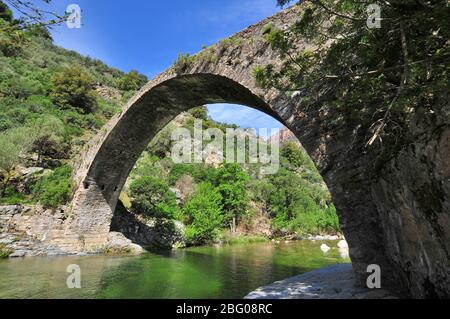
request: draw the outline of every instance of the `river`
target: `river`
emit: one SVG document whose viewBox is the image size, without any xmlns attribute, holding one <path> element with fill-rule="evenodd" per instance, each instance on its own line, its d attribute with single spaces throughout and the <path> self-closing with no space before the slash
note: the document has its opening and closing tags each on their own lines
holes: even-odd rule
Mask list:
<svg viewBox="0 0 450 319">
<path fill-rule="evenodd" d="M 197 247 L 179 250 L 150 253 L 136 257 L 87 256 L 81 257 L 42 257 L 19 259 L 0 260 L 0 298 L 173 298 L 193 299 L 198 298 L 241 298 L 258 287 L 286 278 L 333 264 L 351 262 L 348 258 L 340 255 L 338 249 L 334 248 L 325 254 L 319 247 L 324 242 L 299 241 L 287 243 L 266 243 L 248 244 L 214 247 Z M 79 265 L 81 270 L 81 289 L 67 289 L 66 280 L 70 274 L 66 272 L 67 266 L 72 264 Z M 330 247 L 336 247 L 337 242 L 327 242 Z"/>
</svg>

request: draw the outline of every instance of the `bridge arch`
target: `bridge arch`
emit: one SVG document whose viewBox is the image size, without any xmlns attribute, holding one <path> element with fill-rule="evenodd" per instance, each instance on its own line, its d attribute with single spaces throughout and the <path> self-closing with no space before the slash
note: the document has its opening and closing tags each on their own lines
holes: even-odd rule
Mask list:
<svg viewBox="0 0 450 319">
<path fill-rule="evenodd" d="M 195 106 L 219 103 L 225 103 L 245 105 L 263 112 L 282 122 L 283 120 L 269 105 L 247 88 L 233 80 L 221 75 L 206 73 L 200 73 L 175 76 L 166 80 L 144 91 L 117 119 L 112 128 L 102 142 L 90 164 L 87 173 L 82 182 L 84 190 L 92 190 L 99 189 L 105 201 L 114 212 L 121 191 L 136 161 L 152 139 L 171 121 L 177 116 Z"/>
<path fill-rule="evenodd" d="M 416 297 L 450 296 L 450 171 L 448 158 L 450 153 L 450 111 L 439 111 L 439 116 L 418 114 L 411 122 L 415 122 L 414 131 L 401 133 L 415 141 L 380 161 L 365 147 L 367 142 L 367 128 L 324 103 L 307 109 L 301 103 L 302 92 L 292 94 L 274 89 L 264 90 L 256 85 L 253 72 L 256 66 L 279 65 L 286 58 L 273 51 L 263 38 L 264 28 L 269 23 L 281 29 L 296 22 L 303 6 L 299 5 L 283 11 L 198 54 L 181 68 L 170 68 L 149 82 L 101 131 L 89 144 L 74 167 L 76 191 L 70 206 L 70 215 L 53 237 L 48 236 L 46 240 L 68 251 L 98 250 L 106 244 L 113 212 L 123 185 L 135 162 L 148 143 L 162 128 L 179 114 L 191 107 L 215 103 L 231 103 L 245 105 L 267 113 L 286 125 L 299 139 L 313 160 L 328 186 L 339 215 L 342 229 L 349 244 L 353 266 L 361 283 L 365 284 L 367 266 L 372 263 L 381 266 L 383 277 L 383 287 L 396 287 Z M 312 47 L 306 42 L 298 43 L 299 50 Z M 374 166 L 377 170 L 376 174 L 371 173 Z"/>
<path fill-rule="evenodd" d="M 122 189 L 137 160 L 152 139 L 171 121 L 177 116 L 195 106 L 219 103 L 239 104 L 262 111 L 282 123 L 294 133 L 311 155 L 329 188 L 334 200 L 337 200 L 338 211 L 344 227 L 352 227 L 355 222 L 371 234 L 366 238 L 357 236 L 353 237 L 351 232 L 347 238 L 351 248 L 351 256 L 355 267 L 363 272 L 368 260 L 378 264 L 387 265 L 381 252 L 383 248 L 377 241 L 380 235 L 378 227 L 371 218 L 367 220 L 361 218 L 361 212 L 349 219 L 349 211 L 344 208 L 339 211 L 339 205 L 345 201 L 348 206 L 356 202 L 344 197 L 341 187 L 336 183 L 325 162 L 320 162 L 320 155 L 334 149 L 332 145 L 319 141 L 318 134 L 320 116 L 313 117 L 313 126 L 302 126 L 293 114 L 292 101 L 285 93 L 274 90 L 265 93 L 256 85 L 251 69 L 247 69 L 245 75 L 226 68 L 213 67 L 211 72 L 199 71 L 195 65 L 184 74 L 178 74 L 171 69 L 152 80 L 130 101 L 120 114 L 114 117 L 90 145 L 90 149 L 84 155 L 75 176 L 78 187 L 72 203 L 74 220 L 70 231 L 82 237 L 82 250 L 95 250 L 105 244 L 114 212 Z M 372 207 L 364 207 L 363 213 Z"/>
</svg>

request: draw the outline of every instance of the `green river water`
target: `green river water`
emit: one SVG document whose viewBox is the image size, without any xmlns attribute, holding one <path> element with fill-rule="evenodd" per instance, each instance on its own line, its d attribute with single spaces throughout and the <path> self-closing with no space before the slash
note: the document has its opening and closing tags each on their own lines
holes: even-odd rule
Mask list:
<svg viewBox="0 0 450 319">
<path fill-rule="evenodd" d="M 19 259 L 0 260 L 0 298 L 158 298 L 181 298 L 186 299 L 209 298 L 242 298 L 254 289 L 273 282 L 332 264 L 350 262 L 349 257 L 342 256 L 336 247 L 325 254 L 319 249 L 323 242 L 300 241 L 287 243 L 269 243 L 247 244 L 216 247 L 198 247 L 180 250 L 150 253 L 136 257 L 91 256 L 83 257 L 43 257 Z M 66 272 L 67 266 L 75 263 L 81 267 L 81 289 L 67 289 L 66 280 L 70 274 Z M 329 247 L 335 247 L 338 242 L 328 242 Z"/>
</svg>

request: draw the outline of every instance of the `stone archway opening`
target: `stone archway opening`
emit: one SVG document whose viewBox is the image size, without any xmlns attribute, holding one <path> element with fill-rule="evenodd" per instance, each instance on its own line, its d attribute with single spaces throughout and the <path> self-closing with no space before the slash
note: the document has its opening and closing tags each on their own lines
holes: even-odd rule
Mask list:
<svg viewBox="0 0 450 319">
<path fill-rule="evenodd" d="M 149 143 L 168 123 L 181 113 L 190 109 L 192 105 L 202 105 L 218 103 L 228 103 L 244 105 L 262 111 L 281 122 L 285 122 L 267 103 L 240 84 L 226 77 L 212 74 L 196 74 L 176 77 L 160 83 L 141 96 L 126 110 L 116 120 L 114 126 L 103 141 L 90 166 L 86 177 L 83 182 L 83 189 L 88 190 L 96 189 L 100 191 L 105 201 L 109 206 L 111 210 L 115 209 L 120 191 L 136 161 Z"/>
<path fill-rule="evenodd" d="M 74 213 L 77 220 L 72 230 L 83 237 L 83 249 L 93 249 L 104 244 L 105 240 L 105 235 L 109 230 L 113 212 L 116 208 L 120 193 L 127 179 L 137 160 L 149 143 L 164 127 L 181 113 L 186 111 L 194 105 L 202 105 L 218 103 L 228 103 L 244 105 L 262 111 L 281 122 L 285 121 L 269 105 L 247 88 L 237 82 L 225 76 L 203 73 L 189 75 L 175 76 L 147 85 L 138 96 L 134 98 L 122 112 L 112 120 L 90 149 L 80 165 L 75 180 L 79 185 L 73 201 Z"/>
<path fill-rule="evenodd" d="M 216 183 L 215 176 L 224 163 L 238 164 L 248 179 L 244 192 L 248 195 L 244 204 L 247 210 L 220 227 L 232 238 L 239 236 L 261 236 L 286 240 L 298 239 L 308 237 L 319 239 L 339 240 L 340 233 L 336 213 L 327 186 L 299 141 L 291 131 L 271 116 L 246 106 L 233 104 L 213 104 L 206 106 L 194 108 L 179 115 L 162 129 L 152 140 L 140 157 L 129 176 L 123 188 L 112 220 L 111 231 L 122 233 L 133 242 L 147 248 L 172 248 L 186 245 L 183 234 L 184 226 L 181 221 L 191 224 L 192 220 L 182 210 L 194 194 L 200 184 L 207 183 L 212 186 Z M 289 217 L 284 226 L 272 222 L 278 216 L 282 216 L 285 212 L 275 208 L 275 200 L 263 200 L 262 187 L 277 184 L 277 197 L 281 188 L 287 193 L 285 201 L 291 198 L 295 201 L 288 207 Z M 188 157 L 183 157 L 181 162 L 171 154 L 180 145 Z M 169 210 L 161 210 L 154 205 L 162 202 Z M 317 229 L 307 222 L 316 217 Z M 201 157 L 199 161 L 195 154 L 197 146 Z M 319 227 L 319 218 L 328 225 Z M 348 249 L 342 249 L 342 254 L 348 257 Z M 229 148 L 233 149 L 233 156 L 228 158 Z M 229 217 L 230 212 L 223 211 L 224 217 Z M 302 211 L 300 207 L 308 207 L 308 212 Z M 252 148 L 255 152 L 250 160 Z M 302 220 L 305 225 L 297 225 Z M 188 149 L 184 146 L 187 141 Z"/>
</svg>

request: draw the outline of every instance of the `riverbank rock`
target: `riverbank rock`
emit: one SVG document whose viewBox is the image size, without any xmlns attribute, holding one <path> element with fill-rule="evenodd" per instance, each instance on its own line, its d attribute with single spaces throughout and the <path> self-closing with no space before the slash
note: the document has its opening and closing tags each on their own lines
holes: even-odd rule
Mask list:
<svg viewBox="0 0 450 319">
<path fill-rule="evenodd" d="M 122 233 L 116 232 L 110 232 L 108 236 L 108 243 L 106 249 L 106 253 L 121 254 L 127 253 L 126 254 L 138 255 L 146 251 L 142 247 L 136 244 L 132 243 L 132 241 L 124 236 Z"/>
<path fill-rule="evenodd" d="M 283 280 L 264 287 L 259 288 L 246 296 L 245 299 L 396 299 L 397 297 L 387 290 L 379 289 L 371 290 L 367 288 L 361 288 L 357 286 L 353 270 L 351 264 L 341 264 L 328 267 Z"/>
<path fill-rule="evenodd" d="M 158 218 L 151 218 L 141 215 L 135 214 L 126 210 L 122 205 L 116 209 L 111 226 L 111 231 L 115 232 L 119 232 L 134 243 L 147 248 L 151 248 L 168 249 L 186 247 L 186 241 L 184 237 L 184 226 L 181 222 Z"/>
<path fill-rule="evenodd" d="M 332 249 L 327 245 L 326 244 L 322 244 L 320 248 L 322 251 L 322 252 L 326 253 Z"/>
<path fill-rule="evenodd" d="M 0 206 L 0 241 L 8 251 L 12 251 L 9 257 L 17 257 L 67 255 L 72 253 L 69 249 L 65 250 L 58 247 L 59 243 L 67 241 L 65 233 L 64 222 L 67 218 L 63 207 L 59 210 L 45 210 L 40 206 L 12 205 L 10 206 Z"/>
</svg>

